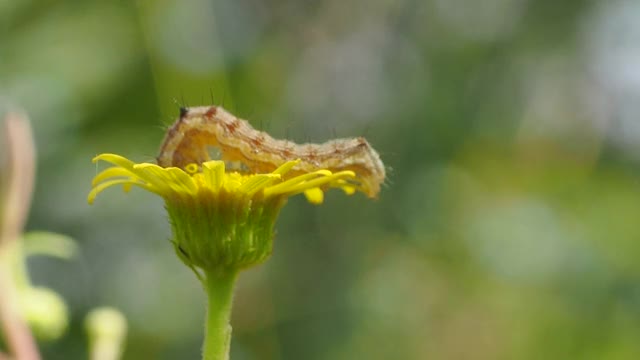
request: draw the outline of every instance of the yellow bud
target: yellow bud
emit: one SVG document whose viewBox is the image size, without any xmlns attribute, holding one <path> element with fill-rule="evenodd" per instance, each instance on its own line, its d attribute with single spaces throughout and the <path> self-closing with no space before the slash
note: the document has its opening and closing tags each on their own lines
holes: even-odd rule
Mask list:
<svg viewBox="0 0 640 360">
<path fill-rule="evenodd" d="M 21 291 L 20 296 L 21 306 L 25 319 L 32 329 L 36 337 L 41 340 L 48 341 L 56 340 L 62 336 L 66 330 L 68 325 L 68 313 L 66 305 L 60 296 L 50 289 L 42 287 L 27 287 Z"/>
<path fill-rule="evenodd" d="M 93 310 L 85 317 L 85 327 L 89 337 L 90 360 L 116 360 L 120 358 L 124 348 L 124 340 L 126 336 L 127 328 L 127 322 L 125 317 L 118 310 L 108 307 L 101 307 Z"/>
</svg>

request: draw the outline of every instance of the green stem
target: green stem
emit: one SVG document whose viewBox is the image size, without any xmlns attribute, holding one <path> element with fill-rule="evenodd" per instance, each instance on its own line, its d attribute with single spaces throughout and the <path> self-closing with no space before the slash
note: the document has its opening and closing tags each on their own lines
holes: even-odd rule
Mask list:
<svg viewBox="0 0 640 360">
<path fill-rule="evenodd" d="M 205 288 L 208 298 L 208 303 L 203 356 L 203 360 L 229 360 L 229 355 L 231 335 L 230 316 L 231 312 L 234 287 L 238 272 L 236 271 L 221 272 L 215 271 L 205 272 Z"/>
</svg>

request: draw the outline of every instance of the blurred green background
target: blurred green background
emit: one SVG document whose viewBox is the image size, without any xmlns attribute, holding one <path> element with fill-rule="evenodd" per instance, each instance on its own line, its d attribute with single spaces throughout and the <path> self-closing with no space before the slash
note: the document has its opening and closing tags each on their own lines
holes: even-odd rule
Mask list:
<svg viewBox="0 0 640 360">
<path fill-rule="evenodd" d="M 124 359 L 199 359 L 203 328 L 204 294 L 192 273 L 177 260 L 168 241 L 170 233 L 161 198 L 137 189 L 126 195 L 115 188 L 101 195 L 92 207 L 85 202 L 96 168 L 89 160 L 98 153 L 114 152 L 138 161 L 153 161 L 167 125 L 173 122 L 181 105 L 220 104 L 278 138 L 286 137 L 301 142 L 364 135 L 380 153 L 390 172 L 379 201 L 332 192 L 323 206 L 310 206 L 302 196 L 291 199 L 279 218 L 274 253 L 268 262 L 241 274 L 233 316 L 232 359 L 640 359 L 640 33 L 640 1 L 537 0 L 360 0 L 356 1 L 232 0 L 142 1 L 0 0 L 0 109 L 22 106 L 32 118 L 39 154 L 37 186 L 27 229 L 55 231 L 76 238 L 82 255 L 70 262 L 39 258 L 29 263 L 34 282 L 56 289 L 71 307 L 71 328 L 61 341 L 41 344 L 45 359 L 86 359 L 82 317 L 96 305 L 112 305 L 123 311 L 131 324 Z"/>
</svg>

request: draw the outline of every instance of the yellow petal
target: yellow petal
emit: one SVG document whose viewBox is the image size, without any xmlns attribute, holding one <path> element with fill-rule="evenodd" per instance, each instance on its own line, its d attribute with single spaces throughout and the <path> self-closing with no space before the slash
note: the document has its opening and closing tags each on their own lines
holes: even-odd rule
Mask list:
<svg viewBox="0 0 640 360">
<path fill-rule="evenodd" d="M 165 169 L 171 179 L 174 180 L 170 184 L 174 185 L 171 187 L 180 192 L 184 192 L 184 190 L 191 194 L 197 194 L 197 187 L 192 177 L 180 168 L 171 167 Z M 175 185 L 178 185 L 177 188 Z"/>
<path fill-rule="evenodd" d="M 202 169 L 205 181 L 206 184 L 214 191 L 218 191 L 223 184 L 224 180 L 225 167 L 225 163 L 222 161 L 209 161 L 202 164 Z"/>
<path fill-rule="evenodd" d="M 173 191 L 170 182 L 171 178 L 166 174 L 166 169 L 154 164 L 146 163 L 142 163 L 134 165 L 133 173 L 137 176 L 143 181 L 148 183 L 152 186 L 156 188 L 161 192 L 168 192 Z"/>
<path fill-rule="evenodd" d="M 252 196 L 254 194 L 258 191 L 268 186 L 277 180 L 281 178 L 280 174 L 258 174 L 251 177 L 238 188 L 238 191 L 246 193 L 248 196 Z"/>
<path fill-rule="evenodd" d="M 197 187 L 192 177 L 183 170 L 176 167 L 172 167 L 164 168 L 155 164 L 143 163 L 134 165 L 135 174 L 141 179 L 156 187 L 161 191 L 161 195 L 166 195 L 169 193 L 184 193 L 195 194 L 197 191 Z"/>
<path fill-rule="evenodd" d="M 102 160 L 124 168 L 126 169 L 133 170 L 135 163 L 119 155 L 107 153 L 101 154 L 93 158 L 92 162 L 96 163 L 98 161 Z"/>
<path fill-rule="evenodd" d="M 289 187 L 286 192 L 289 192 L 293 194 L 299 192 L 304 191 L 309 188 L 316 188 L 327 185 L 339 179 L 347 177 L 353 177 L 356 175 L 350 171 L 343 171 L 329 176 L 325 176 L 326 172 L 321 170 L 313 173 L 317 176 L 316 178 L 311 180 L 300 183 L 294 185 Z"/>
<path fill-rule="evenodd" d="M 119 179 L 113 180 L 103 182 L 93 188 L 90 192 L 87 199 L 89 204 L 93 203 L 97 195 L 104 190 L 109 187 L 120 184 L 129 185 L 136 185 L 146 189 L 151 192 L 157 192 L 154 189 L 145 184 L 138 182 L 133 181 L 126 179 Z"/>
<path fill-rule="evenodd" d="M 278 174 L 283 175 L 290 171 L 290 170 L 302 160 L 298 159 L 296 160 L 290 161 L 285 163 L 272 172 L 274 174 Z"/>
<path fill-rule="evenodd" d="M 347 178 L 341 179 L 337 179 L 339 180 L 333 182 L 329 185 L 330 187 L 339 188 L 343 190 L 345 194 L 349 195 L 353 195 L 359 188 L 358 183 L 354 182 L 358 179 L 353 178 L 350 176 Z M 340 172 L 335 174 L 335 175 L 339 175 L 343 172 Z M 348 174 L 351 175 L 353 174 Z"/>
<path fill-rule="evenodd" d="M 104 170 L 95 176 L 92 182 L 92 186 L 96 186 L 99 183 L 109 178 L 118 177 L 132 177 L 133 174 L 128 170 L 124 168 L 118 166 L 114 166 Z"/>
<path fill-rule="evenodd" d="M 331 175 L 331 172 L 327 170 L 320 170 L 317 172 L 304 174 L 299 176 L 294 177 L 282 183 L 272 186 L 265 190 L 265 196 L 269 196 L 279 194 L 291 192 L 290 189 L 294 187 L 311 179 L 317 178 L 319 174 Z"/>
<path fill-rule="evenodd" d="M 356 191 L 357 190 L 356 187 L 349 185 L 338 185 L 340 186 L 336 186 L 343 190 L 344 193 L 348 195 L 353 195 Z"/>
<path fill-rule="evenodd" d="M 313 204 L 318 205 L 322 203 L 324 198 L 324 192 L 319 188 L 315 187 L 315 188 L 308 189 L 304 191 L 304 194 L 308 201 Z"/>
</svg>

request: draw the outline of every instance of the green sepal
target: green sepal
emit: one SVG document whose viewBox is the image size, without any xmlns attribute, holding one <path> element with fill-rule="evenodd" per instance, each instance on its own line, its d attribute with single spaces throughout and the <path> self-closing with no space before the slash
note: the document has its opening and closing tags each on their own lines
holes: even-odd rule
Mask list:
<svg viewBox="0 0 640 360">
<path fill-rule="evenodd" d="M 173 232 L 172 244 L 176 253 L 183 263 L 192 269 L 202 281 L 202 276 L 198 269 L 208 272 L 228 272 L 241 270 L 263 262 L 270 256 L 273 246 L 274 226 L 281 208 L 286 203 L 286 198 L 277 196 L 267 199 L 257 196 L 250 198 L 221 190 L 215 193 L 202 188 L 196 196 L 185 196 L 166 198 L 166 205 Z"/>
</svg>

